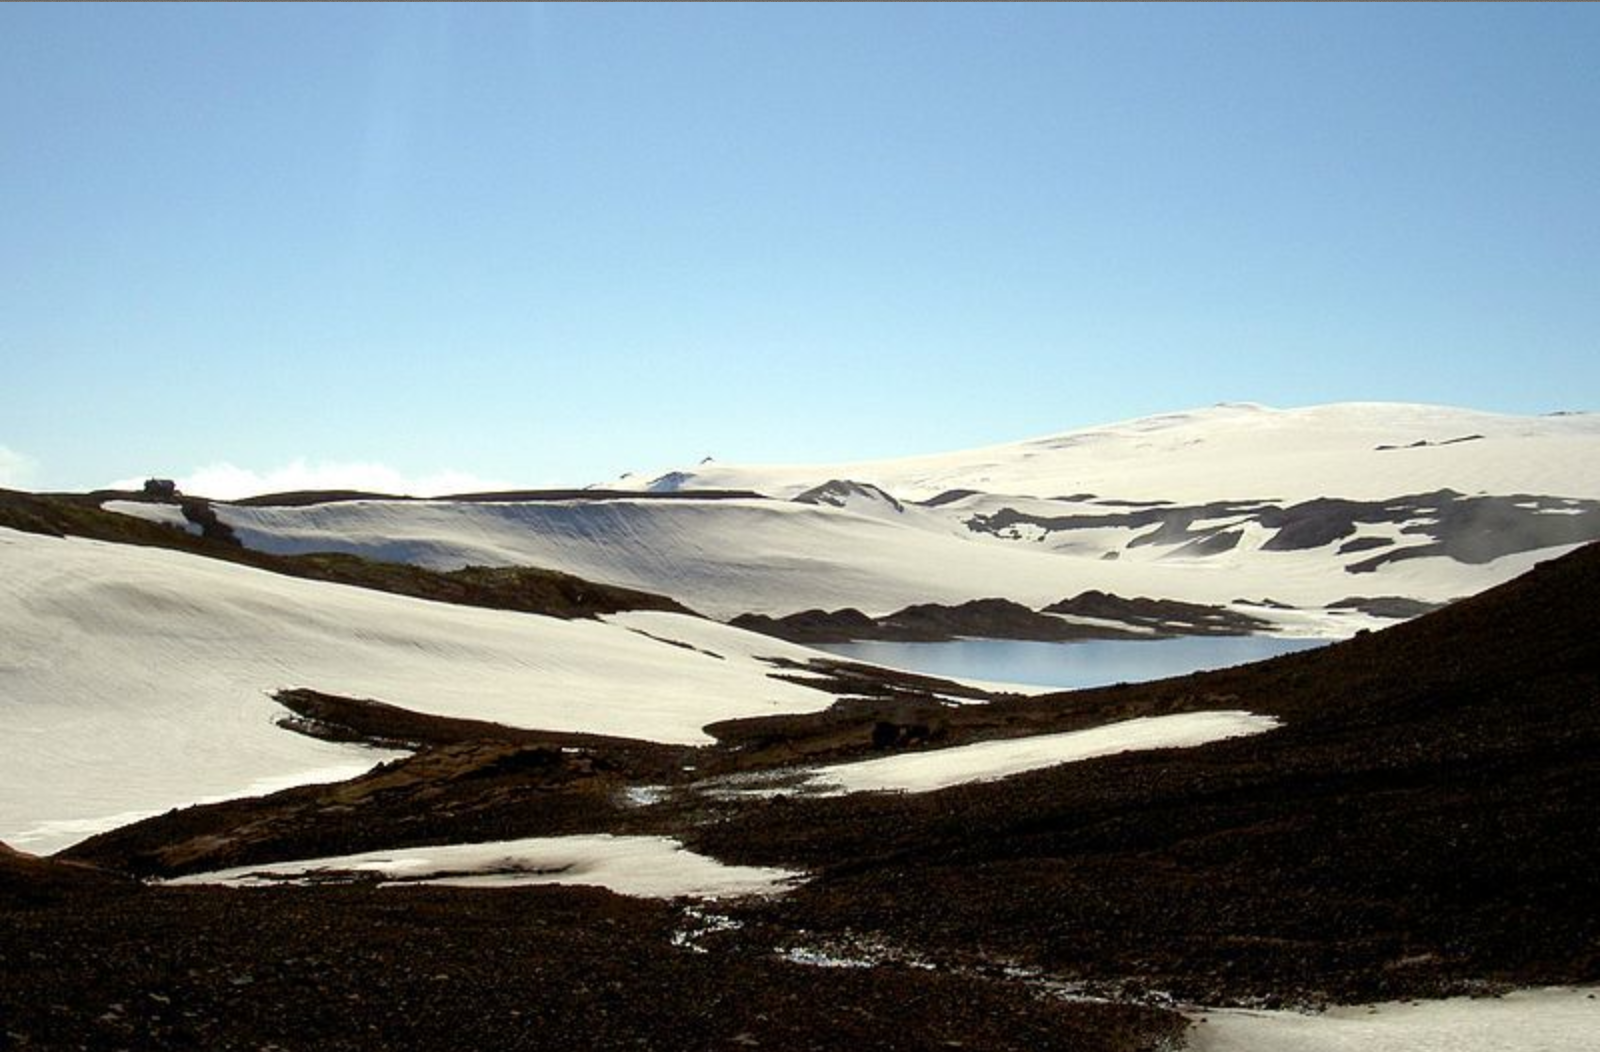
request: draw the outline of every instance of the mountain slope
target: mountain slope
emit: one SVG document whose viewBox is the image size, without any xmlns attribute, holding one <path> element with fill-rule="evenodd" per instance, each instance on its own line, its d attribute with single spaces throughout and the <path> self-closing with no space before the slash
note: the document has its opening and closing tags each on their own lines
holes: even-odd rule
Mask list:
<svg viewBox="0 0 1600 1052">
<path fill-rule="evenodd" d="M 902 500 L 927 500 L 955 490 L 1044 498 L 1086 494 L 1123 499 L 1199 503 L 1216 499 L 1298 501 L 1325 495 L 1368 500 L 1451 487 L 1466 492 L 1526 492 L 1600 498 L 1600 471 L 1591 455 L 1600 436 L 1600 415 L 1585 413 L 1532 417 L 1487 413 L 1451 407 L 1397 403 L 1342 403 L 1291 409 L 1239 403 L 1149 417 L 969 451 L 888 460 L 799 466 L 705 463 L 667 475 L 672 490 L 707 488 L 746 489 L 789 499 L 830 479 L 849 479 L 878 486 Z M 623 482 L 648 487 L 649 480 L 631 477 Z"/>
<path fill-rule="evenodd" d="M 547 500 L 349 501 L 288 507 L 216 505 L 217 516 L 250 548 L 279 553 L 338 551 L 447 571 L 467 565 L 556 567 L 583 577 L 668 594 L 718 619 L 853 607 L 875 618 L 917 604 L 1004 598 L 1037 611 L 1088 591 L 1232 607 L 1234 614 L 1264 618 L 1279 632 L 1341 635 L 1381 623 L 1381 617 L 1450 601 L 1511 579 L 1538 561 L 1600 536 L 1600 416 L 1510 417 L 1434 407 L 1358 404 L 1285 411 L 1234 406 L 1154 418 L 971 452 L 880 463 L 782 468 L 703 465 L 671 477 L 675 500 L 629 499 L 615 491 Z M 727 490 L 758 490 L 768 498 L 726 497 Z M 129 511 L 155 517 L 171 513 L 147 504 Z"/>
<path fill-rule="evenodd" d="M 203 799 L 352 776 L 395 753 L 309 739 L 276 726 L 285 711 L 268 694 L 284 687 L 307 687 L 360 697 L 375 696 L 425 713 L 493 720 L 516 726 L 691 742 L 704 741 L 703 724 L 740 715 L 823 708 L 832 696 L 771 677 L 758 656 L 807 657 L 809 652 L 680 614 L 634 611 L 602 620 L 573 620 L 444 604 L 286 576 L 179 552 L 0 529 L 0 740 L 6 741 L 6 762 L 0 766 L 0 839 L 26 851 L 46 851 L 143 815 Z"/>
</svg>

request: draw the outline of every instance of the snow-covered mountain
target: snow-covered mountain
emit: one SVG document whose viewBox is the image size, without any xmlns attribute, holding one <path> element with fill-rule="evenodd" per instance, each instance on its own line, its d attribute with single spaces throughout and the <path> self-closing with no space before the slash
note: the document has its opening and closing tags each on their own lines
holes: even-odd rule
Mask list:
<svg viewBox="0 0 1600 1052">
<path fill-rule="evenodd" d="M 1342 634 L 1374 624 L 1375 597 L 1434 604 L 1481 591 L 1600 534 L 1600 415 L 1507 416 L 1434 406 L 1358 403 L 1285 410 L 1238 404 L 1154 417 L 971 451 L 887 461 L 797 466 L 698 464 L 577 500 L 347 501 L 298 507 L 215 506 L 248 547 L 281 553 L 334 550 L 446 569 L 467 565 L 538 565 L 672 596 L 715 618 L 854 607 L 878 617 L 915 603 L 951 604 L 998 596 L 1038 609 L 1089 590 L 1234 607 L 1289 633 Z M 151 518 L 172 513 L 158 505 L 116 506 Z M 760 498 L 727 498 L 729 491 L 754 491 Z"/>
<path fill-rule="evenodd" d="M 699 489 L 751 490 L 775 497 L 791 498 L 832 478 L 870 483 L 905 501 L 926 501 L 952 491 L 966 490 L 1017 497 L 1057 498 L 1073 495 L 1193 504 L 1217 500 L 1296 502 L 1327 496 L 1372 500 L 1451 487 L 1465 493 L 1534 493 L 1600 497 L 1600 464 L 1594 456 L 1600 437 L 1600 413 L 1575 413 L 1530 417 L 1406 403 L 1345 403 L 1281 410 L 1251 403 L 1232 403 L 1191 411 L 1159 415 L 978 449 L 889 460 L 803 465 L 744 465 L 707 461 L 692 467 L 618 480 L 616 487 L 679 491 Z"/>
</svg>

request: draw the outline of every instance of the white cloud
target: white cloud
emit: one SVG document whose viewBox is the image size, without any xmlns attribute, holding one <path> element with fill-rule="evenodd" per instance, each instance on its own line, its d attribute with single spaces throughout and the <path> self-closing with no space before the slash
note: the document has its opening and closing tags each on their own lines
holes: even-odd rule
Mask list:
<svg viewBox="0 0 1600 1052">
<path fill-rule="evenodd" d="M 0 487 L 21 489 L 30 485 L 38 464 L 31 458 L 0 444 Z"/>
<path fill-rule="evenodd" d="M 445 470 L 419 476 L 409 476 L 390 466 L 374 463 L 308 463 L 301 458 L 288 464 L 263 471 L 222 463 L 200 467 L 176 479 L 179 489 L 186 493 L 226 500 L 286 491 L 343 489 L 422 497 L 513 488 L 509 483 L 452 470 Z M 139 489 L 145 480 L 141 478 L 113 482 L 112 488 Z"/>
</svg>

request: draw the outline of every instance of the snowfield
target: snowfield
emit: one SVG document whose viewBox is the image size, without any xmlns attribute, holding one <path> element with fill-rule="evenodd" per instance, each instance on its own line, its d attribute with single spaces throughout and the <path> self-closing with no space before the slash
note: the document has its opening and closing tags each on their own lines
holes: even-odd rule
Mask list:
<svg viewBox="0 0 1600 1052">
<path fill-rule="evenodd" d="M 721 899 L 778 894 L 802 876 L 782 869 L 727 865 L 691 852 L 670 837 L 585 835 L 378 851 L 334 857 L 241 867 L 165 880 L 170 885 L 219 885 L 237 887 L 262 887 L 378 877 L 389 883 L 483 888 L 559 884 L 600 886 L 631 897 Z"/>
<path fill-rule="evenodd" d="M 1338 1007 L 1319 1014 L 1273 1011 L 1207 1010 L 1190 1031 L 1188 1047 L 1193 1052 L 1590 1052 L 1600 1031 L 1600 988 L 1552 988 L 1520 991 L 1493 998 L 1457 998 L 1448 1000 Z"/>
<path fill-rule="evenodd" d="M 669 595 L 705 615 L 724 620 L 748 612 L 782 615 L 806 609 L 852 606 L 876 617 L 921 602 L 955 603 L 998 595 L 1037 608 L 1088 590 L 1217 604 L 1262 597 L 1318 611 L 1308 627 L 1305 614 L 1248 611 L 1310 634 L 1346 635 L 1375 623 L 1354 613 L 1326 613 L 1321 608 L 1352 595 L 1400 595 L 1438 603 L 1485 590 L 1571 548 L 1547 549 L 1469 566 L 1447 558 L 1423 558 L 1392 564 L 1364 577 L 1352 577 L 1323 550 L 1262 552 L 1259 543 L 1209 558 L 1183 558 L 1152 544 L 1125 552 L 1115 546 L 1082 553 L 973 536 L 956 522 L 899 522 L 833 508 L 755 500 L 608 501 L 537 503 L 349 502 L 301 509 L 218 507 L 219 514 L 251 548 L 283 554 L 333 550 L 449 571 L 467 565 L 524 565 L 563 570 L 585 578 Z M 1117 542 L 1125 545 L 1134 534 L 1124 529 Z"/>
<path fill-rule="evenodd" d="M 1517 417 L 1413 405 L 1349 404 L 1290 410 L 1235 405 L 1151 418 L 969 452 L 892 461 L 789 467 L 707 464 L 673 474 L 661 486 L 679 497 L 518 502 L 355 501 L 296 508 L 216 505 L 218 514 L 249 547 L 280 553 L 340 551 L 445 570 L 471 565 L 544 567 L 671 596 L 713 618 L 852 606 L 877 617 L 915 603 L 948 603 L 999 596 L 1036 609 L 1087 590 L 1220 605 L 1267 598 L 1299 609 L 1235 608 L 1269 620 L 1281 634 L 1341 636 L 1388 622 L 1335 604 L 1351 597 L 1398 596 L 1435 604 L 1483 591 L 1600 534 L 1600 415 Z M 170 523 L 176 507 L 119 502 L 114 509 Z M 696 489 L 756 490 L 766 499 L 694 499 Z M 1298 506 L 1319 497 L 1363 507 Z M 620 485 L 647 490 L 649 479 L 628 478 Z"/>
<path fill-rule="evenodd" d="M 91 834 L 175 807 L 299 784 L 348 778 L 396 754 L 307 738 L 275 726 L 284 711 L 269 694 L 293 686 L 384 701 L 428 714 L 489 720 L 526 728 L 607 734 L 681 743 L 705 743 L 704 724 L 740 716 L 823 710 L 832 695 L 769 677 L 762 655 L 807 660 L 815 652 L 681 615 L 636 612 L 605 621 L 575 621 L 447 605 L 288 577 L 170 551 L 0 531 L 0 840 L 36 854 L 55 851 Z"/>
</svg>

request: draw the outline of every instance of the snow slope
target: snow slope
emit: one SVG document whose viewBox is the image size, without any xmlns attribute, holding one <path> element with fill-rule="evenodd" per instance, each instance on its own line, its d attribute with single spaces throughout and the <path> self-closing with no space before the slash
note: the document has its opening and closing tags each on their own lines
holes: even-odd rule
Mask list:
<svg viewBox="0 0 1600 1052">
<path fill-rule="evenodd" d="M 706 463 L 682 471 L 673 489 L 741 488 L 787 499 L 832 478 L 873 484 L 903 500 L 924 500 L 955 489 L 1044 498 L 1087 493 L 1124 499 L 1196 502 L 1217 499 L 1271 498 L 1288 501 L 1331 495 L 1355 499 L 1371 499 L 1450 487 L 1466 492 L 1526 492 L 1600 498 L 1600 414 L 1586 413 L 1532 417 L 1486 413 L 1450 407 L 1397 403 L 1342 403 L 1286 410 L 1244 403 L 1155 416 L 974 450 L 889 460 L 803 466 Z M 649 476 L 629 476 L 615 485 L 644 488 Z"/>
<path fill-rule="evenodd" d="M 825 709 L 833 696 L 769 677 L 760 655 L 810 658 L 812 651 L 680 615 L 631 613 L 612 622 L 574 621 L 440 604 L 282 576 L 170 551 L 0 531 L 0 840 L 35 853 L 54 851 L 90 834 L 169 808 L 305 782 L 346 778 L 393 754 L 309 739 L 274 725 L 284 711 L 268 694 L 290 685 L 376 699 L 431 714 L 492 720 L 527 728 L 590 732 L 686 743 L 706 741 L 703 725 L 736 716 Z"/>
<path fill-rule="evenodd" d="M 1436 602 L 1476 593 L 1517 575 L 1558 551 L 1516 554 L 1474 566 L 1438 557 L 1390 564 L 1360 578 L 1347 574 L 1330 549 L 1263 553 L 1260 538 L 1218 555 L 1191 558 L 1156 545 L 1126 548 L 1140 530 L 1120 529 L 1088 552 L 976 535 L 953 516 L 941 517 L 932 509 L 908 509 L 905 520 L 860 515 L 848 510 L 767 500 L 609 500 L 541 503 L 349 502 L 305 508 L 218 507 L 219 514 L 251 548 L 280 553 L 342 551 L 447 570 L 469 565 L 527 565 L 559 569 L 595 580 L 666 594 L 709 616 L 724 619 L 748 612 L 782 615 L 805 609 L 853 606 L 875 617 L 920 602 L 954 603 L 999 595 L 1037 608 L 1090 589 L 1203 603 L 1265 598 L 1318 609 L 1352 595 L 1401 595 Z M 1372 624 L 1358 617 L 1249 609 L 1250 614 L 1280 621 L 1284 631 L 1339 635 Z"/>
<path fill-rule="evenodd" d="M 1206 1012 L 1189 1033 L 1188 1048 L 1195 1052 L 1586 1052 L 1595 1047 L 1596 1034 L 1600 1029 L 1600 991 L 1593 988 L 1555 988 L 1515 992 L 1495 998 L 1462 998 L 1434 1001 L 1339 1007 L 1320 1014 L 1268 1011 L 1219 1010 Z"/>
<path fill-rule="evenodd" d="M 437 502 L 351 502 L 303 508 L 218 507 L 219 514 L 249 547 L 281 553 L 334 550 L 446 569 L 467 565 L 533 565 L 565 570 L 586 578 L 665 593 L 712 617 L 728 618 L 747 611 L 781 614 L 811 607 L 853 606 L 883 614 L 915 601 L 956 601 L 999 594 L 1025 601 L 1052 602 L 1102 579 L 1085 577 L 1081 568 L 1044 552 L 974 543 L 944 523 L 924 528 L 829 507 L 760 500 L 615 501 L 508 504 L 460 504 Z M 1111 571 L 1120 583 L 1130 575 L 1115 566 Z"/>
</svg>

